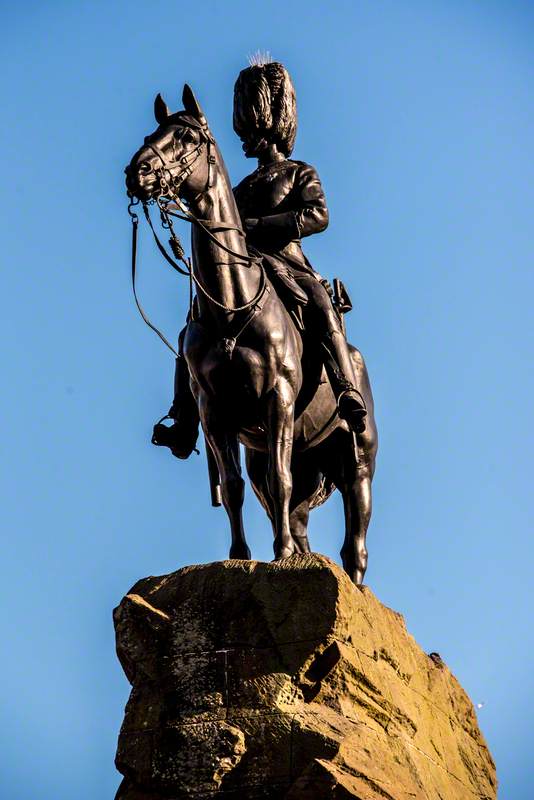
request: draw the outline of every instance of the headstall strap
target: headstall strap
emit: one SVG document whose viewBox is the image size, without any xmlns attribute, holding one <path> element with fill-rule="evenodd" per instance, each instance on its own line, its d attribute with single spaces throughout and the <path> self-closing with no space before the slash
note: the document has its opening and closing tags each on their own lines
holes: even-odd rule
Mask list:
<svg viewBox="0 0 534 800">
<path fill-rule="evenodd" d="M 192 166 L 197 161 L 206 144 L 208 172 L 205 190 L 196 197 L 203 194 L 213 186 L 213 167 L 216 163 L 216 158 L 211 152 L 211 147 L 215 145 L 215 141 L 208 128 L 206 120 L 202 118 L 199 125 L 195 125 L 200 131 L 202 139 L 196 147 L 180 159 L 168 163 L 157 145 L 147 142 L 148 146 L 161 162 L 161 167 L 155 171 L 159 184 L 160 194 L 156 201 L 160 212 L 162 227 L 170 232 L 169 245 L 175 258 L 183 263 L 186 269 L 182 269 L 168 254 L 158 237 L 152 223 L 148 209 L 148 203 L 143 201 L 143 210 L 159 251 L 170 265 L 180 274 L 188 277 L 190 284 L 189 292 L 190 312 L 193 304 L 192 282 L 193 282 L 209 301 L 227 313 L 234 313 L 248 311 L 234 335 L 223 337 L 218 344 L 230 361 L 238 338 L 256 315 L 263 307 L 262 298 L 270 291 L 262 264 L 260 256 L 238 253 L 225 245 L 209 230 L 208 225 L 216 230 L 235 229 L 242 237 L 246 238 L 242 228 L 221 222 L 202 220 L 195 216 L 182 202 L 177 192 L 180 185 L 192 172 Z M 209 293 L 193 272 L 190 260 L 185 258 L 185 253 L 180 241 L 174 230 L 171 215 L 196 225 L 221 249 L 239 259 L 236 263 L 247 264 L 257 264 L 260 268 L 260 282 L 257 293 L 249 302 L 237 307 L 230 307 L 221 303 Z M 140 201 L 128 192 L 129 201 L 128 212 L 132 220 L 132 284 L 135 301 L 142 318 L 172 352 L 178 358 L 176 351 L 157 327 L 151 323 L 139 301 L 136 290 L 136 271 L 137 237 L 139 217 L 133 209 Z M 172 175 L 171 168 L 178 164 L 184 167 L 177 175 Z M 182 211 L 182 215 L 168 208 L 171 203 Z M 193 161 L 188 159 L 194 154 Z M 229 327 L 236 327 L 232 322 Z"/>
</svg>

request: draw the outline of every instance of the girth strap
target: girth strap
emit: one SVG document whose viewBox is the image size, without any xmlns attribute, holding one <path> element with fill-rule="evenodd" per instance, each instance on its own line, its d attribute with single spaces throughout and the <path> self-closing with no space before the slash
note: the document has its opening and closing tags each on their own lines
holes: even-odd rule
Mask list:
<svg viewBox="0 0 534 800">
<path fill-rule="evenodd" d="M 225 336 L 220 339 L 219 345 L 230 361 L 238 339 L 259 312 L 263 309 L 266 297 L 270 292 L 270 284 L 265 280 L 262 290 L 253 306 L 247 312 L 244 319 L 236 317 L 226 326 Z"/>
</svg>

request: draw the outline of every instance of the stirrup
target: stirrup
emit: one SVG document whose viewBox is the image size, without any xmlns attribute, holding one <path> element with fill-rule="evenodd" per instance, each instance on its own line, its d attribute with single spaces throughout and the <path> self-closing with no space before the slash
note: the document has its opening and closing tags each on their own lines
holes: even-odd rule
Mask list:
<svg viewBox="0 0 534 800">
<path fill-rule="evenodd" d="M 199 452 L 195 446 L 198 436 L 198 428 L 181 424 L 175 420 L 170 427 L 163 424 L 164 420 L 173 419 L 168 415 L 164 415 L 154 426 L 151 441 L 153 445 L 168 447 L 174 456 L 180 459 L 187 459 L 194 451 L 198 456 Z"/>
</svg>

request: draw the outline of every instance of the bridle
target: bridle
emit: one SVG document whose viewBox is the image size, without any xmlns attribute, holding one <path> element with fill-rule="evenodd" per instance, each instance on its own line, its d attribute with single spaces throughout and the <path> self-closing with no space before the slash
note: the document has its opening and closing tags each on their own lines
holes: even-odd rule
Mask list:
<svg viewBox="0 0 534 800">
<path fill-rule="evenodd" d="M 215 142 L 205 123 L 194 127 L 199 131 L 201 138 L 198 145 L 179 159 L 168 161 L 159 147 L 153 142 L 145 139 L 145 146 L 152 151 L 161 163 L 161 167 L 155 171 L 159 184 L 160 194 L 166 194 L 170 189 L 174 194 L 186 178 L 192 174 L 192 167 L 200 157 L 203 149 L 207 147 L 208 174 L 205 188 L 198 196 L 203 194 L 212 187 L 212 167 L 215 163 L 215 158 L 211 153 L 211 147 Z M 179 164 L 182 168 L 178 174 L 173 174 L 172 169 Z M 176 148 L 173 140 L 173 150 Z M 191 156 L 195 157 L 190 161 Z"/>
<path fill-rule="evenodd" d="M 145 140 L 145 145 L 161 161 L 161 166 L 154 171 L 158 184 L 158 193 L 155 199 L 142 202 L 143 211 L 159 251 L 167 262 L 180 274 L 189 278 L 189 315 L 193 315 L 193 296 L 192 287 L 193 281 L 207 300 L 226 313 L 233 314 L 248 311 L 237 332 L 233 331 L 233 336 L 224 336 L 221 341 L 224 352 L 230 359 L 237 339 L 263 306 L 262 299 L 270 290 L 260 256 L 239 253 L 226 246 L 209 230 L 208 225 L 216 230 L 235 230 L 241 237 L 246 238 L 242 227 L 221 222 L 200 219 L 183 203 L 179 195 L 179 188 L 192 173 L 192 169 L 206 147 L 208 169 L 205 187 L 192 200 L 197 200 L 212 188 L 212 168 L 216 161 L 210 150 L 215 143 L 204 118 L 198 125 L 187 124 L 200 132 L 201 138 L 197 146 L 180 158 L 169 161 L 156 143 Z M 176 217 L 195 225 L 221 249 L 240 260 L 229 264 L 257 264 L 260 268 L 260 281 L 258 289 L 253 299 L 238 307 L 227 306 L 212 296 L 194 274 L 190 259 L 186 259 L 184 250 L 173 226 L 172 217 Z M 139 218 L 134 208 L 141 201 L 128 190 L 129 205 L 128 210 L 132 223 L 132 285 L 135 302 L 143 320 L 178 358 L 176 351 L 157 327 L 153 325 L 144 311 L 138 299 L 135 280 L 136 275 L 137 236 Z M 150 216 L 149 205 L 155 202 L 158 206 L 162 225 L 170 234 L 169 245 L 175 258 L 169 255 L 157 235 Z M 183 167 L 178 173 L 172 173 L 175 166 Z M 234 319 L 228 327 L 235 328 Z M 186 269 L 178 265 L 177 261 L 181 262 Z"/>
</svg>

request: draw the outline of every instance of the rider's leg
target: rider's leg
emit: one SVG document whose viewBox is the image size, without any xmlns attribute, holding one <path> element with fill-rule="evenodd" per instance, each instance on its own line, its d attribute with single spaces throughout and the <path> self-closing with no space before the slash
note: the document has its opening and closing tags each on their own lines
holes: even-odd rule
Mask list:
<svg viewBox="0 0 534 800">
<path fill-rule="evenodd" d="M 356 433 L 362 432 L 365 427 L 364 419 L 366 415 L 365 401 L 357 388 L 355 375 L 346 339 L 338 316 L 332 304 L 331 299 L 322 283 L 312 275 L 295 276 L 299 284 L 305 291 L 311 301 L 305 310 L 317 328 L 317 332 L 327 353 L 325 365 L 338 404 L 340 417 L 346 420 Z"/>
<path fill-rule="evenodd" d="M 174 399 L 167 415 L 173 420 L 172 426 L 165 429 L 165 441 L 160 443 L 168 445 L 175 456 L 182 459 L 188 458 L 195 448 L 199 430 L 199 415 L 196 401 L 191 391 L 189 370 L 183 354 L 183 344 L 186 328 L 180 332 L 178 341 L 179 349 L 179 354 L 176 361 L 174 380 Z"/>
<path fill-rule="evenodd" d="M 174 386 L 174 396 L 173 401 L 168 413 L 169 417 L 176 421 L 182 416 L 188 416 L 192 415 L 192 421 L 197 429 L 199 424 L 199 416 L 196 402 L 190 387 L 190 376 L 188 367 L 183 352 L 183 344 L 187 326 L 179 333 L 178 344 L 178 356 L 175 363 Z"/>
</svg>

